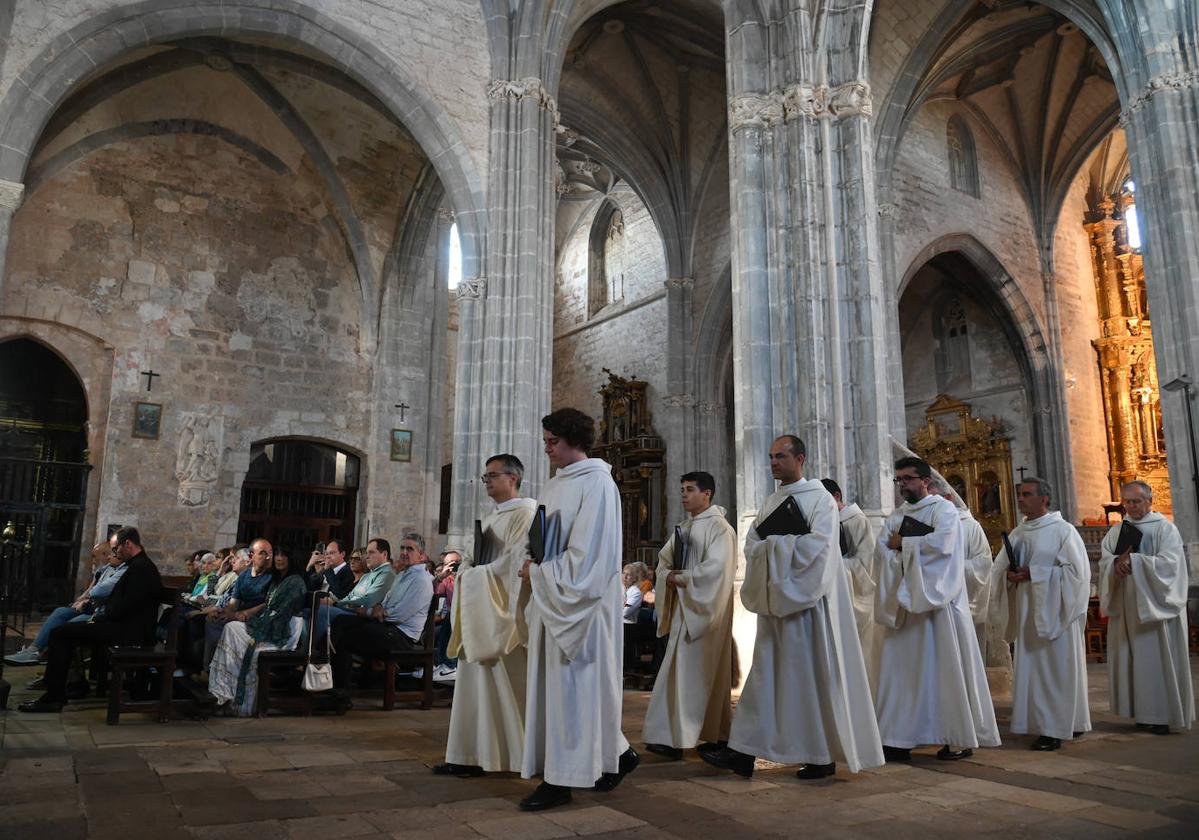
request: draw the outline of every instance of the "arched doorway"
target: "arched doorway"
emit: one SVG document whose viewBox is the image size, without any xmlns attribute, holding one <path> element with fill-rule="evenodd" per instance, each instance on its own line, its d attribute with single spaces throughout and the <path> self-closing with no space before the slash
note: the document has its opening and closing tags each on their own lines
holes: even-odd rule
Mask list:
<svg viewBox="0 0 1199 840">
<path fill-rule="evenodd" d="M 338 541 L 343 547 L 351 547 L 355 537 L 360 465 L 358 456 L 329 445 L 306 440 L 278 439 L 252 444 L 250 464 L 242 489 L 238 536 L 240 543 L 261 537 L 305 554 L 318 542 Z"/>
<path fill-rule="evenodd" d="M 79 559 L 88 471 L 86 444 L 87 399 L 82 384 L 70 367 L 48 347 L 26 337 L 0 342 L 0 560 L 11 613 L 22 614 L 34 608 L 64 603 L 71 599 Z"/>
</svg>

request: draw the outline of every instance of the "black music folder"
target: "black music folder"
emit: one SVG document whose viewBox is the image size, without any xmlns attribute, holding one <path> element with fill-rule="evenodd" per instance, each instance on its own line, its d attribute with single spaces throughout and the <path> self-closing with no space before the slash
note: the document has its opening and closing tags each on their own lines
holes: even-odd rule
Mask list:
<svg viewBox="0 0 1199 840">
<path fill-rule="evenodd" d="M 808 535 L 811 531 L 810 526 L 792 495 L 785 500 L 770 515 L 754 528 L 761 540 L 773 535 Z"/>
</svg>

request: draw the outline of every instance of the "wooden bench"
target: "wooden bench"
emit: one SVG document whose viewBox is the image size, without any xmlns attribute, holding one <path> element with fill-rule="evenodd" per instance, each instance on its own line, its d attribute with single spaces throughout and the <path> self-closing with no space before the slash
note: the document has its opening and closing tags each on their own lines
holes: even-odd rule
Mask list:
<svg viewBox="0 0 1199 840">
<path fill-rule="evenodd" d="M 434 692 L 433 673 L 436 654 L 436 631 L 435 618 L 440 596 L 434 595 L 430 603 L 421 639 L 422 645 L 418 649 L 393 651 L 387 656 L 378 659 L 385 664 L 383 710 L 394 710 L 397 696 L 401 695 L 406 699 L 419 699 L 421 710 L 428 710 L 433 706 Z M 419 667 L 423 669 L 421 689 L 414 691 L 396 692 L 396 676 L 400 663 L 412 668 Z"/>
<path fill-rule="evenodd" d="M 302 669 L 308 662 L 308 650 L 276 650 L 260 651 L 257 660 L 258 692 L 255 705 L 255 717 L 266 718 L 271 708 L 294 711 L 304 716 L 311 715 L 316 705 L 316 699 L 312 693 L 305 691 L 283 693 L 277 690 L 275 676 L 278 671 Z M 319 592 L 312 592 L 308 631 L 315 627 L 320 603 Z"/>
</svg>

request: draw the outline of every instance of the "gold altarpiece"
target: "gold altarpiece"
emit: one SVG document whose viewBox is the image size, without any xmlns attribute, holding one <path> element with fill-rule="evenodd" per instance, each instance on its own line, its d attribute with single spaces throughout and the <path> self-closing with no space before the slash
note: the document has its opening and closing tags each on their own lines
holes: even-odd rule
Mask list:
<svg viewBox="0 0 1199 840">
<path fill-rule="evenodd" d="M 1090 239 L 1098 307 L 1100 337 L 1092 342 L 1097 352 L 1108 442 L 1110 498 L 1119 500 L 1121 485 L 1135 479 L 1149 483 L 1153 489 L 1154 508 L 1167 514 L 1172 510 L 1162 423 L 1160 395 L 1147 302 L 1142 255 L 1128 245 L 1125 211 L 1132 202 L 1132 195 L 1118 194 L 1106 197 L 1090 210 L 1085 226 Z"/>
<path fill-rule="evenodd" d="M 996 419 L 990 421 L 973 416 L 970 405 L 941 393 L 926 411 L 926 424 L 911 437 L 911 448 L 941 473 L 962 498 L 985 530 L 993 550 L 998 551 L 1002 532 L 1012 530 L 1016 521 L 1010 441 L 1001 422 Z"/>
<path fill-rule="evenodd" d="M 605 368 L 609 382 L 599 390 L 604 403 L 598 443 L 591 454 L 610 463 L 621 496 L 624 562 L 643 561 L 652 569 L 656 567 L 658 552 L 666 538 L 665 455 L 664 443 L 653 428 L 647 398 L 647 382 L 619 377 Z"/>
</svg>

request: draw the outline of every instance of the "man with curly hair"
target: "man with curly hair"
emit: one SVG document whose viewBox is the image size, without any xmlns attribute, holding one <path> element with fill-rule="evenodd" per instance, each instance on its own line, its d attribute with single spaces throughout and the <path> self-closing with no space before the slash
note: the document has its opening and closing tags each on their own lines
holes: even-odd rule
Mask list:
<svg viewBox="0 0 1199 840">
<path fill-rule="evenodd" d="M 544 449 L 556 473 L 541 493 L 547 522 L 544 558 L 539 564 L 527 558 L 519 574 L 530 583 L 531 596 L 528 608 L 528 680 L 522 777 L 542 776 L 543 782 L 519 804 L 522 810 L 535 811 L 570 803 L 573 787 L 610 791 L 640 762 L 621 731 L 622 663 L 621 511 L 619 494 L 607 462 L 587 455 L 595 440 L 594 420 L 577 409 L 562 408 L 542 418 Z"/>
</svg>

